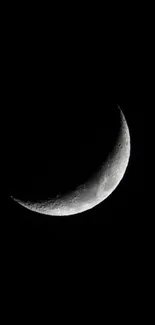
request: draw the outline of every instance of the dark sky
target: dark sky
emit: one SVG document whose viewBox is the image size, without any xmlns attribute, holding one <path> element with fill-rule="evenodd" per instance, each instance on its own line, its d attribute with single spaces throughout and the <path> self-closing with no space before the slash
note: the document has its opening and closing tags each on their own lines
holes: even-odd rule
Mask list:
<svg viewBox="0 0 155 325">
<path fill-rule="evenodd" d="M 128 41 L 125 45 L 126 36 L 120 44 L 112 43 L 102 49 L 100 39 L 94 49 L 84 42 L 81 52 L 74 51 L 72 46 L 72 52 L 69 57 L 66 50 L 52 52 L 52 61 L 50 50 L 45 48 L 41 49 L 33 40 L 31 46 L 29 38 L 27 44 L 23 34 L 21 38 L 10 37 L 11 41 L 5 46 L 5 71 L 2 92 L 4 96 L 4 109 L 2 113 L 3 128 L 4 126 L 2 149 L 2 185 L 4 196 L 2 200 L 3 214 L 8 226 L 14 234 L 44 233 L 48 232 L 52 239 L 65 239 L 95 238 L 102 237 L 106 225 L 122 226 L 141 222 L 143 196 L 144 190 L 144 112 L 141 104 L 142 96 L 140 82 L 141 70 L 140 56 L 135 52 L 136 41 L 133 52 Z M 69 188 L 73 187 L 72 178 L 74 171 L 72 164 L 68 166 L 68 157 L 72 156 L 74 162 L 81 157 L 79 163 L 82 168 L 84 165 L 83 173 L 76 172 L 76 182 L 83 180 L 92 170 L 93 166 L 113 141 L 115 133 L 115 111 L 117 103 L 122 108 L 127 120 L 131 135 L 131 157 L 127 171 L 121 183 L 111 196 L 95 208 L 82 214 L 64 218 L 56 217 L 48 217 L 28 211 L 9 199 L 9 195 L 13 192 L 22 195 L 29 195 L 30 185 L 29 179 L 31 178 L 31 187 L 34 197 L 48 194 L 44 186 L 49 176 L 49 157 L 54 155 L 60 163 L 59 172 L 59 184 L 63 192 L 70 173 Z M 56 166 L 53 166 L 52 171 L 56 187 L 57 179 Z M 61 160 L 62 156 L 64 161 L 62 170 Z M 63 45 L 68 49 L 68 44 Z M 67 173 L 63 172 L 67 167 Z M 104 131 L 101 135 L 99 130 Z"/>
</svg>

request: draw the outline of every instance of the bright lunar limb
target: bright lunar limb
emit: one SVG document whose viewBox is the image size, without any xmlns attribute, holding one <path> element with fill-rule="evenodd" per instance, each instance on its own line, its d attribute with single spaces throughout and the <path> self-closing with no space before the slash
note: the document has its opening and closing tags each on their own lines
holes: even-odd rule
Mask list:
<svg viewBox="0 0 155 325">
<path fill-rule="evenodd" d="M 96 173 L 84 184 L 78 187 L 72 192 L 62 196 L 63 197 L 59 196 L 55 199 L 50 198 L 45 201 L 35 203 L 30 201 L 25 202 L 16 198 L 12 197 L 13 199 L 26 208 L 39 213 L 56 216 L 64 216 L 76 214 L 81 213 L 87 210 L 91 209 L 95 206 L 99 204 L 107 198 L 116 188 L 122 179 L 124 175 L 129 162 L 130 154 L 130 135 L 128 126 L 126 121 L 124 115 L 119 108 L 118 113 L 120 116 L 120 130 L 113 149 L 110 153 L 106 161 L 100 167 Z"/>
</svg>

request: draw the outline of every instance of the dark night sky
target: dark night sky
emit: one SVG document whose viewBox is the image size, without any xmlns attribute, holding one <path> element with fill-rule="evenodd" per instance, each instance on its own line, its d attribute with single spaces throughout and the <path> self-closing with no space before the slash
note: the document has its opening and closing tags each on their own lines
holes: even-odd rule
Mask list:
<svg viewBox="0 0 155 325">
<path fill-rule="evenodd" d="M 147 28 L 147 12 L 141 13 L 141 6 L 119 5 L 116 1 L 116 8 L 110 4 L 110 9 L 106 10 L 106 3 L 94 13 L 95 6 L 87 5 L 86 12 L 79 4 L 74 11 L 70 5 L 66 16 L 64 9 L 61 19 L 60 13 L 63 9 L 60 4 L 57 12 L 47 8 L 45 13 L 38 12 L 39 4 L 32 11 L 32 6 L 24 5 L 24 7 L 7 4 L 6 12 L 2 14 L 1 53 L 1 159 L 1 247 L 2 293 L 5 316 L 25 318 L 29 310 L 41 315 L 45 300 L 47 311 L 50 301 L 50 311 L 54 312 L 53 304 L 60 309 L 56 316 L 64 315 L 60 302 L 67 302 L 66 314 L 72 317 L 70 302 L 82 310 L 89 305 L 89 314 L 93 315 L 95 303 L 104 315 L 105 306 L 110 306 L 109 316 L 124 318 L 137 310 L 138 319 L 141 312 L 141 300 L 144 296 L 145 285 L 142 280 L 148 277 L 144 273 L 148 264 L 145 255 L 149 256 L 145 231 L 141 230 L 141 225 L 148 223 L 144 207 L 144 152 L 145 148 L 144 129 L 144 117 L 147 113 L 147 106 L 143 111 L 143 94 L 144 66 L 148 64 L 150 53 L 144 37 L 149 38 L 150 32 Z M 32 212 L 13 201 L 9 196 L 14 193 L 25 197 L 31 194 L 34 198 L 55 194 L 58 190 L 65 191 L 66 184 L 71 189 L 74 185 L 74 174 L 76 183 L 83 181 L 101 161 L 114 141 L 117 131 L 115 113 L 118 104 L 125 115 L 131 133 L 131 155 L 128 167 L 124 177 L 114 192 L 99 205 L 83 213 L 65 217 L 48 216 Z M 49 157 L 55 156 L 59 162 L 54 161 L 52 171 Z M 46 186 L 50 177 L 54 182 L 54 187 Z M 69 156 L 73 162 L 68 165 Z M 88 13 L 91 6 L 93 13 Z"/>
<path fill-rule="evenodd" d="M 57 60 L 53 59 L 51 65 L 48 57 L 41 65 L 34 49 L 37 45 L 33 43 L 33 52 L 25 52 L 20 43 L 20 52 L 12 51 L 11 59 L 6 51 L 6 71 L 4 81 L 5 106 L 4 113 L 5 139 L 2 145 L 4 151 L 2 183 L 4 190 L 4 196 L 2 202 L 4 216 L 7 221 L 8 228 L 12 229 L 12 234 L 47 233 L 54 239 L 68 239 L 95 238 L 101 237 L 106 225 L 122 226 L 141 222 L 142 201 L 144 190 L 144 114 L 140 101 L 142 94 L 140 93 L 138 57 L 133 56 L 124 43 L 121 49 L 117 43 L 118 52 L 115 45 L 111 46 L 109 52 L 104 50 L 104 64 L 102 56 L 89 57 L 84 51 L 75 58 L 74 53 L 67 59 L 63 60 L 55 53 Z M 84 163 L 85 171 L 89 174 L 93 165 L 99 157 L 98 153 L 102 154 L 102 145 L 106 146 L 106 140 L 111 141 L 110 133 L 115 124 L 114 111 L 118 103 L 125 114 L 131 134 L 131 157 L 127 171 L 121 183 L 109 198 L 93 209 L 82 214 L 63 218 L 57 217 L 49 217 L 28 211 L 9 199 L 9 194 L 14 190 L 14 184 L 17 189 L 25 183 L 29 186 L 28 179 L 29 175 L 28 168 L 33 166 L 35 173 L 32 181 L 34 188 L 38 190 L 39 181 L 37 175 L 42 175 L 43 186 L 48 175 L 48 169 L 46 157 L 54 153 L 57 158 L 68 157 L 71 153 L 77 158 L 76 146 L 82 142 L 81 156 L 85 155 Z M 100 137 L 98 142 L 93 134 L 98 134 L 100 127 L 106 137 Z M 86 173 L 76 173 L 76 181 Z M 9 47 L 16 49 L 18 45 L 13 41 Z M 27 173 L 23 174 L 23 160 L 26 167 Z M 111 117 L 111 130 L 106 122 Z M 66 176 L 61 171 L 61 175 L 66 182 Z M 44 169 L 46 177 L 41 173 Z M 62 190 L 65 183 L 61 182 Z M 102 53 L 100 48 L 97 53 Z M 87 134 L 86 140 L 82 141 Z M 39 195 L 44 195 L 42 191 Z"/>
</svg>

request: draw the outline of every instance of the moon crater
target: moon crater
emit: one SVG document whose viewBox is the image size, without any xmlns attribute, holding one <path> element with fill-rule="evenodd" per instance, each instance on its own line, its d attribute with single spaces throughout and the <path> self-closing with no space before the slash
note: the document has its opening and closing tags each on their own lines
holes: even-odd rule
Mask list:
<svg viewBox="0 0 155 325">
<path fill-rule="evenodd" d="M 92 208 L 96 205 L 100 203 L 112 193 L 118 185 L 123 177 L 129 161 L 130 153 L 130 135 L 126 120 L 121 110 L 117 108 L 113 113 L 113 119 L 110 111 L 105 115 L 105 119 L 99 123 L 96 128 L 91 125 L 90 127 L 80 126 L 71 129 L 63 130 L 62 134 L 56 136 L 55 128 L 52 133 L 49 127 L 46 136 L 38 136 L 32 141 L 26 136 L 20 146 L 14 154 L 15 159 L 10 170 L 11 188 L 12 193 L 11 196 L 14 200 L 30 210 L 45 214 L 54 215 L 67 215 L 79 213 Z"/>
</svg>

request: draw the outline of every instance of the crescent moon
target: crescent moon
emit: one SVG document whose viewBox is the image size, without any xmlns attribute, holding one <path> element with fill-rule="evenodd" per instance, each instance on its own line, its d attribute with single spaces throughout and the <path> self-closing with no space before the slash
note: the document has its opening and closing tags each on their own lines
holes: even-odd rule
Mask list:
<svg viewBox="0 0 155 325">
<path fill-rule="evenodd" d="M 109 155 L 106 161 L 101 165 L 99 169 L 86 183 L 79 186 L 71 193 L 61 196 L 57 196 L 55 199 L 51 198 L 45 201 L 33 203 L 30 201 L 25 202 L 12 196 L 10 197 L 14 200 L 24 207 L 30 210 L 38 213 L 56 216 L 64 216 L 76 214 L 81 213 L 87 210 L 91 209 L 105 200 L 117 187 L 122 179 L 124 175 L 129 162 L 131 146 L 130 143 L 130 135 L 128 126 L 125 117 L 120 108 L 119 107 L 120 121 L 120 130 L 114 147 L 112 151 Z"/>
</svg>

